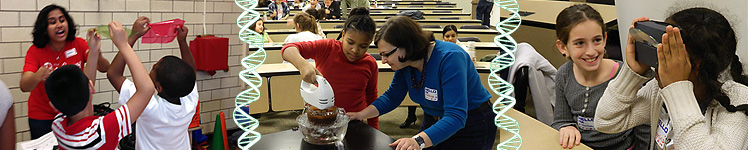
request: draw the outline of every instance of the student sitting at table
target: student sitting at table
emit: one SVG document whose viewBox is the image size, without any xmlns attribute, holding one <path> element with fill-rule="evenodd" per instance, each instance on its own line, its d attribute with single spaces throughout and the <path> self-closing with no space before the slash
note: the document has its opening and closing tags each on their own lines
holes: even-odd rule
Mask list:
<svg viewBox="0 0 748 150">
<path fill-rule="evenodd" d="M 273 43 L 273 41 L 268 34 L 264 25 L 264 21 L 262 19 L 258 19 L 254 24 L 250 25 L 250 27 L 249 28 L 258 33 L 261 34 L 261 35 L 263 39 L 263 43 Z"/>
<path fill-rule="evenodd" d="M 467 49 L 466 45 L 465 45 L 458 40 L 458 35 L 457 33 L 458 31 L 456 26 L 451 24 L 446 26 L 443 29 L 443 37 L 444 41 L 451 42 L 456 44 L 462 48 L 467 51 Z"/>
<path fill-rule="evenodd" d="M 285 20 L 288 18 L 290 11 L 290 9 L 286 2 L 284 2 L 281 0 L 275 0 L 273 4 L 272 2 L 268 7 L 268 13 L 271 20 Z"/>
<path fill-rule="evenodd" d="M 622 62 L 604 58 L 607 34 L 605 31 L 606 27 L 600 14 L 587 4 L 578 4 L 566 8 L 560 12 L 556 19 L 556 34 L 558 39 L 555 44 L 563 56 L 570 60 L 560 67 L 556 76 L 556 102 L 554 110 L 554 122 L 550 125 L 559 131 L 560 137 L 560 145 L 564 148 L 572 148 L 581 142 L 594 149 L 616 149 L 623 150 L 631 147 L 633 143 L 632 131 L 628 130 L 610 134 L 602 133 L 594 129 L 595 110 L 600 99 L 610 80 L 616 76 L 620 69 Z"/>
<path fill-rule="evenodd" d="M 706 8 L 689 8 L 670 15 L 665 21 L 678 27 L 667 26 L 665 34 L 651 36 L 662 36 L 662 43 L 657 45 L 658 67 L 653 70 L 647 65 L 638 61 L 633 37 L 629 35 L 626 47 L 626 65 L 623 65 L 619 76 L 612 80 L 602 96 L 595 117 L 595 128 L 602 132 L 621 132 L 641 124 L 651 123 L 651 149 L 739 149 L 743 150 L 748 149 L 748 97 L 748 76 L 743 74 L 743 66 L 737 54 L 737 38 L 734 30 L 729 21 L 720 13 Z M 634 28 L 634 22 L 650 20 L 643 16 L 633 21 L 629 28 Z"/>
<path fill-rule="evenodd" d="M 305 12 L 306 10 L 313 9 L 322 9 L 321 5 L 319 4 L 319 0 L 310 0 L 310 3 L 302 8 L 302 12 Z"/>
<path fill-rule="evenodd" d="M 413 19 L 403 16 L 397 16 L 388 20 L 380 29 L 375 36 L 375 42 L 382 57 L 382 63 L 388 64 L 395 72 L 389 89 L 368 107 L 358 113 L 354 112 L 348 113 L 352 120 L 359 120 L 378 116 L 390 112 L 401 104 L 407 93 L 414 102 L 419 103 L 424 112 L 424 119 L 419 133 L 411 138 L 401 138 L 388 146 L 409 150 L 433 147 L 429 149 L 449 149 L 488 150 L 492 148 L 494 142 L 497 129 L 494 123 L 495 114 L 492 110 L 489 100 L 491 96 L 481 83 L 480 77 L 468 54 L 461 48 L 453 43 L 437 41 L 432 45 L 424 35 L 421 26 Z"/>
<path fill-rule="evenodd" d="M 340 2 L 332 0 L 324 0 L 324 5 L 322 5 L 322 8 L 325 9 L 326 19 L 340 19 L 341 17 L 341 15 Z"/>
<path fill-rule="evenodd" d="M 292 2 L 291 7 L 291 8 L 296 9 L 301 9 L 305 7 L 306 7 L 306 5 L 305 0 L 296 0 Z"/>
<path fill-rule="evenodd" d="M 308 13 L 302 12 L 296 15 L 293 19 L 297 33 L 289 35 L 287 37 L 284 42 L 287 43 L 291 43 L 305 41 L 311 41 L 323 39 L 323 37 L 319 35 L 316 19 Z"/>
<path fill-rule="evenodd" d="M 316 84 L 316 75 L 323 75 L 331 85 L 335 95 L 335 106 L 343 108 L 348 112 L 358 112 L 370 105 L 377 98 L 378 66 L 374 58 L 366 53 L 372 40 L 374 34 L 376 25 L 373 19 L 369 15 L 368 9 L 359 7 L 352 10 L 351 15 L 346 21 L 341 33 L 343 40 L 328 39 L 290 43 L 284 46 L 281 52 L 284 60 L 291 62 L 299 71 L 303 81 Z M 367 120 L 367 124 L 378 129 L 378 118 L 372 118 Z M 316 67 L 303 59 L 310 58 L 315 59 Z"/>
</svg>

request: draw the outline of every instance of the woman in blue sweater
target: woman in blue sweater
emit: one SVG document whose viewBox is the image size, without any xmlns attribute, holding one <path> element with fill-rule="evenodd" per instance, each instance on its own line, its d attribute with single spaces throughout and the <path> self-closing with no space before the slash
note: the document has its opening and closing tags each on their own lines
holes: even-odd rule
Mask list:
<svg viewBox="0 0 748 150">
<path fill-rule="evenodd" d="M 469 149 L 473 150 L 486 149 L 491 149 L 495 136 L 497 128 L 493 123 L 496 115 L 491 111 L 489 100 L 491 96 L 481 83 L 480 78 L 468 54 L 461 48 L 453 43 L 438 41 L 432 44 L 423 36 L 421 27 L 418 23 L 407 17 L 398 16 L 390 19 L 382 26 L 375 36 L 374 42 L 378 47 L 382 57 L 382 62 L 389 64 L 395 73 L 389 89 L 368 107 L 357 113 L 347 113 L 351 118 L 359 120 L 375 117 L 391 111 L 400 105 L 407 93 L 412 100 L 420 105 L 425 113 L 420 132 L 412 138 L 402 138 L 389 145 L 399 150 L 425 149 Z"/>
</svg>

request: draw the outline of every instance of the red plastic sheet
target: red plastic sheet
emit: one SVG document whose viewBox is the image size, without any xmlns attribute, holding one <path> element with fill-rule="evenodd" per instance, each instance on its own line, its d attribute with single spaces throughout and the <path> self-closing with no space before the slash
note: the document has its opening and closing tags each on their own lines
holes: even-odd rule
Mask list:
<svg viewBox="0 0 748 150">
<path fill-rule="evenodd" d="M 177 27 L 180 27 L 184 25 L 185 21 L 180 19 L 171 19 L 173 20 L 169 20 L 161 22 L 148 24 L 147 26 L 151 28 L 142 38 L 142 43 L 169 43 L 173 41 L 177 35 L 176 30 Z"/>
</svg>

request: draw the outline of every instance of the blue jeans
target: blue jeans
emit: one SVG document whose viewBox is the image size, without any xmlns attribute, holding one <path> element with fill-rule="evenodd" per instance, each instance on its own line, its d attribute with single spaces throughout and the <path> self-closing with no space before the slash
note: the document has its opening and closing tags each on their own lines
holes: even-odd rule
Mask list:
<svg viewBox="0 0 748 150">
<path fill-rule="evenodd" d="M 491 12 L 493 7 L 493 3 L 492 2 L 488 2 L 484 0 L 480 0 L 476 8 L 476 18 L 479 20 L 481 20 L 481 25 L 491 26 L 490 25 L 490 20 Z"/>
<path fill-rule="evenodd" d="M 473 150 L 491 150 L 494 142 L 497 129 L 493 121 L 496 115 L 489 107 L 473 114 L 468 114 L 465 127 L 459 130 L 453 135 L 446 140 L 434 146 L 424 149 L 427 150 L 454 150 L 458 149 Z M 424 114 L 423 122 L 419 132 L 424 130 L 430 127 L 437 122 L 432 115 Z"/>
<path fill-rule="evenodd" d="M 30 131 L 32 141 L 34 139 L 36 139 L 52 131 L 51 128 L 53 121 L 54 120 L 37 120 L 29 118 L 28 120 Z"/>
</svg>

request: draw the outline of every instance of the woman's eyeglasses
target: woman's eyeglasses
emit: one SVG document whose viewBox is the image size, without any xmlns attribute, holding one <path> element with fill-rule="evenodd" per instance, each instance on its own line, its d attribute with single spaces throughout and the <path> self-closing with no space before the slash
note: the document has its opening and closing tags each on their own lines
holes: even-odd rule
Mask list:
<svg viewBox="0 0 748 150">
<path fill-rule="evenodd" d="M 399 48 L 397 47 L 395 48 L 389 52 L 385 53 L 380 53 L 380 56 L 387 57 L 388 57 L 394 53 Z"/>
</svg>

